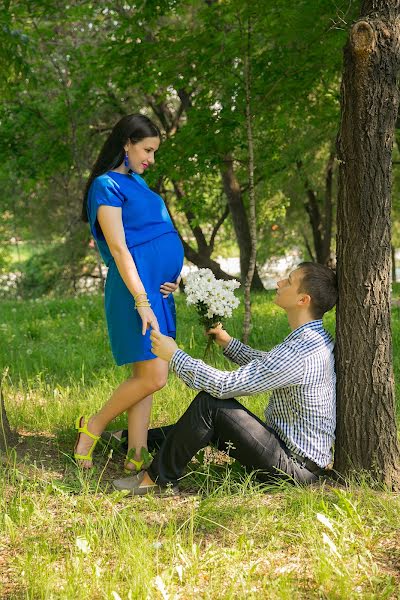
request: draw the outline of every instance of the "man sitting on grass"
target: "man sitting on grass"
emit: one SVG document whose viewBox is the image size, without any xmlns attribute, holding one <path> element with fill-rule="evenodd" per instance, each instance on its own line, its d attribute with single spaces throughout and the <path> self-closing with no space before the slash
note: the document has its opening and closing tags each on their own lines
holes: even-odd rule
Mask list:
<svg viewBox="0 0 400 600">
<path fill-rule="evenodd" d="M 322 326 L 322 316 L 335 305 L 337 298 L 337 286 L 335 273 L 325 266 L 307 262 L 299 265 L 287 278 L 278 282 L 275 303 L 286 311 L 291 331 L 283 342 L 268 352 L 253 349 L 233 338 L 221 326 L 210 330 L 226 357 L 241 366 L 235 371 L 221 371 L 211 367 L 180 350 L 174 340 L 153 330 L 151 334 L 153 354 L 171 363 L 170 368 L 191 388 L 201 390 L 177 423 L 169 428 L 149 469 L 131 477 L 114 481 L 114 486 L 119 490 L 128 490 L 134 495 L 143 495 L 149 492 L 161 494 L 170 489 L 177 490 L 176 485 L 188 463 L 199 450 L 210 444 L 222 450 L 230 447 L 230 455 L 246 467 L 256 471 L 264 478 L 283 478 L 303 484 L 314 483 L 332 461 L 336 411 L 335 398 L 334 341 Z M 272 391 L 263 422 L 233 397 L 261 393 Z M 156 435 L 157 430 L 149 430 L 149 440 Z"/>
</svg>

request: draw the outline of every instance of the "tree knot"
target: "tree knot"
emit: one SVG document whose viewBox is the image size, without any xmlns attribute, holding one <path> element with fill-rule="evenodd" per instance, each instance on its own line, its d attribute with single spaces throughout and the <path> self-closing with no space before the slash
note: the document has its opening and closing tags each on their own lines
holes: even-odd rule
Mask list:
<svg viewBox="0 0 400 600">
<path fill-rule="evenodd" d="M 361 58 L 365 58 L 374 51 L 376 43 L 376 38 L 375 33 L 369 22 L 365 21 L 359 21 L 352 26 L 351 35 L 351 41 L 353 52 Z"/>
</svg>

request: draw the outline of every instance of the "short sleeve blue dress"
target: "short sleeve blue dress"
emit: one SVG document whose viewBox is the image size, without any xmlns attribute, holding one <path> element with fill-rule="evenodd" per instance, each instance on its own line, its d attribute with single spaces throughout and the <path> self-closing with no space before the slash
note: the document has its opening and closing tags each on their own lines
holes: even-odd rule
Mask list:
<svg viewBox="0 0 400 600">
<path fill-rule="evenodd" d="M 169 215 L 163 200 L 159 195 L 152 191 L 141 177 L 133 173 L 125 174 L 109 171 L 93 180 L 89 190 L 87 210 L 91 231 L 108 270 L 105 288 L 105 310 L 108 330 L 112 352 L 118 366 L 119 365 L 154 359 L 155 355 L 151 352 L 150 331 L 142 336 L 142 321 L 134 306 L 134 299 L 122 279 L 97 220 L 97 213 L 99 206 L 104 205 L 122 208 L 122 218 L 127 246 L 132 256 L 158 322 L 162 333 L 175 338 L 176 332 L 176 314 L 174 301 L 172 293 L 165 300 L 160 292 L 160 285 L 167 281 L 175 281 L 181 272 L 184 257 L 182 243 Z"/>
</svg>

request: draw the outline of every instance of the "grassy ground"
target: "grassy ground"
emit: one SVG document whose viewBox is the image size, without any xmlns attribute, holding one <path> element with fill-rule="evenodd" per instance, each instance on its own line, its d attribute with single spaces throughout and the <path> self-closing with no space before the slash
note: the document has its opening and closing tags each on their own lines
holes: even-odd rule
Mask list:
<svg viewBox="0 0 400 600">
<path fill-rule="evenodd" d="M 370 489 L 366 484 L 336 490 L 327 486 L 305 489 L 284 486 L 273 489 L 263 486 L 236 465 L 206 456 L 201 462 L 193 462 L 184 483 L 187 493 L 179 498 L 128 498 L 112 490 L 109 482 L 121 473 L 123 457 L 103 447 L 96 455 L 96 470 L 81 477 L 69 457 L 74 441 L 73 421 L 79 413 L 89 414 L 101 405 L 128 371 L 112 365 L 102 312 L 102 298 L 88 298 L 10 303 L 1 303 L 0 359 L 4 370 L 3 389 L 11 423 L 19 431 L 20 443 L 13 464 L 0 466 L 0 598 L 14 599 L 149 599 L 333 598 L 400 598 L 400 496 Z M 285 318 L 266 295 L 256 297 L 251 345 L 267 349 L 280 341 L 289 331 Z M 174 421 L 193 398 L 193 393 L 172 375 L 167 387 L 156 396 L 151 422 L 156 425 Z M 205 343 L 194 314 L 183 306 L 183 297 L 178 297 L 180 321 L 179 343 L 194 356 L 201 356 Z M 400 306 L 393 306 L 394 353 L 397 395 L 400 399 Z M 268 397 L 261 395 L 244 403 L 261 416 Z M 240 312 L 227 329 L 240 337 Z M 334 314 L 327 316 L 326 325 L 333 332 Z M 228 367 L 221 357 L 217 366 Z M 394 294 L 400 297 L 399 285 Z"/>
</svg>

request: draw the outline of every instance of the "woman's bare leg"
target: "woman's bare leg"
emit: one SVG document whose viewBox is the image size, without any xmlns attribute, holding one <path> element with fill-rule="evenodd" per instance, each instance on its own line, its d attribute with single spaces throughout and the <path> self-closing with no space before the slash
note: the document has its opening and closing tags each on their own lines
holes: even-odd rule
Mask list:
<svg viewBox="0 0 400 600">
<path fill-rule="evenodd" d="M 158 358 L 152 360 L 135 363 L 135 375 L 129 378 L 120 385 L 114 392 L 111 397 L 101 410 L 90 418 L 87 425 L 90 432 L 96 435 L 100 435 L 111 420 L 138 402 L 149 396 L 164 386 L 167 380 L 168 372 L 168 363 Z M 85 455 L 94 441 L 85 434 L 81 434 L 75 452 L 79 454 Z M 91 461 L 78 461 L 82 467 L 91 467 Z M 147 426 L 146 428 L 146 438 L 147 436 Z"/>
</svg>

